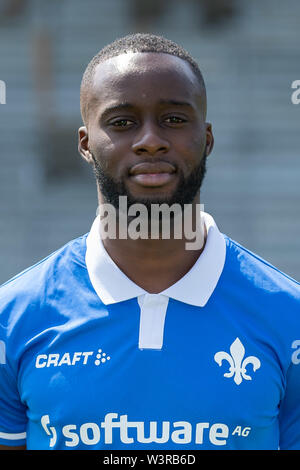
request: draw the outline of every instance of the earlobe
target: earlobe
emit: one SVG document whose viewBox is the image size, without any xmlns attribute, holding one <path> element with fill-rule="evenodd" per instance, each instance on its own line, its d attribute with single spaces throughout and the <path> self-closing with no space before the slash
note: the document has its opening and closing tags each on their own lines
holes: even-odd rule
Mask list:
<svg viewBox="0 0 300 470">
<path fill-rule="evenodd" d="M 86 127 L 84 126 L 83 126 L 79 128 L 78 133 L 78 150 L 80 154 L 88 163 L 92 163 L 93 161 L 91 152 L 90 152 L 88 144 L 89 144 L 88 132 Z"/>
</svg>

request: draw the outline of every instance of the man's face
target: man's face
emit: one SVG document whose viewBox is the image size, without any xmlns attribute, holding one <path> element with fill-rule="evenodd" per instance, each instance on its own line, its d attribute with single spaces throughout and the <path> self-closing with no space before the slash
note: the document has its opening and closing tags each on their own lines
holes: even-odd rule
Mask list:
<svg viewBox="0 0 300 470">
<path fill-rule="evenodd" d="M 130 53 L 117 56 L 98 65 L 88 99 L 87 127 L 79 128 L 79 149 L 84 158 L 94 165 L 96 177 L 103 202 L 109 202 L 117 206 L 118 195 L 127 195 L 128 203 L 141 202 L 147 205 L 154 203 L 192 203 L 198 195 L 205 170 L 205 161 L 213 146 L 213 138 L 210 124 L 205 122 L 205 95 L 194 72 L 188 63 L 179 58 L 167 54 L 149 53 Z"/>
</svg>

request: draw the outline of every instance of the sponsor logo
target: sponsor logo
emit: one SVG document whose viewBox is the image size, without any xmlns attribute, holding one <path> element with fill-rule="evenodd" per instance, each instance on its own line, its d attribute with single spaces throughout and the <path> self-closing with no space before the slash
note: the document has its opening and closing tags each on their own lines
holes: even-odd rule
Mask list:
<svg viewBox="0 0 300 470">
<path fill-rule="evenodd" d="M 111 357 L 100 349 L 96 351 L 91 351 L 75 352 L 71 353 L 67 352 L 62 353 L 40 354 L 36 357 L 35 364 L 35 368 L 43 368 L 69 366 L 74 366 L 80 364 L 84 366 L 92 363 L 97 366 L 104 364 L 109 361 L 110 361 Z"/>
<path fill-rule="evenodd" d="M 238 385 L 240 385 L 243 379 L 248 380 L 252 380 L 251 376 L 247 374 L 247 370 L 246 369 L 247 365 L 251 364 L 253 368 L 253 372 L 260 368 L 261 364 L 260 360 L 254 356 L 249 356 L 244 359 L 245 353 L 245 349 L 239 338 L 236 338 L 234 342 L 230 345 L 230 354 L 224 351 L 217 352 L 214 357 L 214 359 L 220 367 L 222 364 L 223 360 L 227 361 L 229 365 L 229 372 L 224 373 L 224 377 L 230 378 L 233 377 L 234 382 Z"/>
<path fill-rule="evenodd" d="M 49 415 L 43 415 L 41 419 L 41 424 L 49 439 L 49 446 L 54 447 L 58 440 L 66 447 L 76 447 L 83 444 L 89 446 L 96 445 L 101 442 L 103 444 L 110 444 L 121 441 L 124 444 L 130 444 L 139 443 L 148 444 L 153 443 L 164 444 L 170 441 L 179 444 L 187 444 L 192 442 L 201 445 L 207 443 L 217 446 L 225 446 L 230 435 L 243 438 L 247 437 L 251 431 L 251 427 L 236 426 L 231 432 L 228 426 L 223 423 L 217 423 L 201 422 L 193 424 L 187 421 L 178 421 L 174 422 L 166 421 L 159 422 L 153 421 L 146 423 L 142 421 L 128 421 L 128 415 L 118 415 L 118 413 L 107 413 L 104 417 L 103 421 L 98 423 L 88 422 L 80 425 L 72 424 L 66 424 L 59 429 L 50 425 L 50 419 Z"/>
</svg>

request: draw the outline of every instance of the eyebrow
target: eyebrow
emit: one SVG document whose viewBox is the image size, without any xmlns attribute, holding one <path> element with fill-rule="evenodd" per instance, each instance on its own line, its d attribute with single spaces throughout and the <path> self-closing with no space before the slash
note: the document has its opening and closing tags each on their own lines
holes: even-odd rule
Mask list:
<svg viewBox="0 0 300 470">
<path fill-rule="evenodd" d="M 128 103 L 120 103 L 116 105 L 108 107 L 101 113 L 101 117 L 102 119 L 106 117 L 109 114 L 115 111 L 119 111 L 126 110 L 134 108 L 134 107 L 132 104 Z"/>
<path fill-rule="evenodd" d="M 114 106 L 107 107 L 101 114 L 101 119 L 105 119 L 109 114 L 118 111 L 131 110 L 135 108 L 133 104 L 126 102 L 122 103 L 120 103 Z M 171 100 L 165 100 L 163 99 L 159 101 L 159 104 L 164 105 L 170 105 L 175 106 L 188 107 L 194 110 L 194 106 L 191 103 L 187 102 L 170 99 Z"/>
<path fill-rule="evenodd" d="M 160 100 L 159 103 L 162 104 L 168 105 L 183 106 L 187 107 L 194 108 L 191 103 L 182 101 L 175 100 L 171 99 L 172 100 Z"/>
</svg>

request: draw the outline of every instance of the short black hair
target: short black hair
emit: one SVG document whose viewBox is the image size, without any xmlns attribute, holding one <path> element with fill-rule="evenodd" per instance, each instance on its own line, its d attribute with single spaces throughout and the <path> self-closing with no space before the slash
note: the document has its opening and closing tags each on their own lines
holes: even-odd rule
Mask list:
<svg viewBox="0 0 300 470">
<path fill-rule="evenodd" d="M 206 112 L 206 91 L 204 79 L 197 63 L 185 49 L 176 43 L 161 36 L 147 33 L 137 33 L 133 34 L 130 34 L 116 40 L 102 48 L 92 59 L 87 66 L 83 75 L 80 92 L 80 103 L 82 119 L 85 123 L 87 115 L 87 98 L 89 87 L 91 86 L 97 65 L 106 60 L 124 53 L 131 52 L 137 52 L 141 53 L 145 52 L 160 53 L 166 53 L 180 58 L 189 63 L 198 79 L 204 94 L 204 100 L 205 114 Z"/>
</svg>

